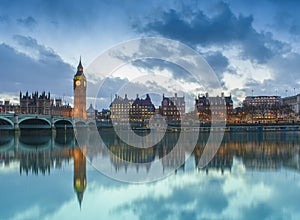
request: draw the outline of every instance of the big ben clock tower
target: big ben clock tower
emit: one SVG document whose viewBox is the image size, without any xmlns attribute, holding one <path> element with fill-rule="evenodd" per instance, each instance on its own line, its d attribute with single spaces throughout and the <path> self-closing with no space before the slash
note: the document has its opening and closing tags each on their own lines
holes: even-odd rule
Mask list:
<svg viewBox="0 0 300 220">
<path fill-rule="evenodd" d="M 73 81 L 74 87 L 74 108 L 73 117 L 75 118 L 86 119 L 86 88 L 87 84 L 86 82 L 86 78 L 83 72 L 83 67 L 81 61 L 81 57 L 77 68 L 77 72 L 74 77 Z"/>
</svg>

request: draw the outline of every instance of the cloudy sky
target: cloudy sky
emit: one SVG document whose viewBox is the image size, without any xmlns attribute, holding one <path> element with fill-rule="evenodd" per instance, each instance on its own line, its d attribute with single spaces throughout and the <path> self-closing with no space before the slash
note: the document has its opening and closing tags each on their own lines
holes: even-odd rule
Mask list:
<svg viewBox="0 0 300 220">
<path fill-rule="evenodd" d="M 17 98 L 19 91 L 49 91 L 56 97 L 64 97 L 66 101 L 72 102 L 72 78 L 75 72 L 79 57 L 82 56 L 83 66 L 87 67 L 103 52 L 122 42 L 141 37 L 164 37 L 184 43 L 203 56 L 215 72 L 226 94 L 233 94 L 236 107 L 246 95 L 279 95 L 284 96 L 299 93 L 300 75 L 300 17 L 299 13 L 300 3 L 296 1 L 279 1 L 275 0 L 263 1 L 186 1 L 182 4 L 178 1 L 168 1 L 164 3 L 160 1 L 66 1 L 25 1 L 3 0 L 0 3 L 0 61 L 1 67 L 0 100 Z M 117 87 L 128 79 L 119 76 L 110 79 L 109 85 Z M 163 73 L 178 75 L 178 68 L 171 68 L 163 66 L 158 69 Z M 111 98 L 109 92 L 98 104 L 99 109 L 106 107 Z M 135 63 L 138 69 L 149 67 L 149 63 Z M 91 87 L 95 78 L 91 73 L 86 73 Z M 163 92 L 164 88 L 158 87 L 159 91 Z M 158 65 L 154 62 L 150 62 L 154 66 Z"/>
</svg>

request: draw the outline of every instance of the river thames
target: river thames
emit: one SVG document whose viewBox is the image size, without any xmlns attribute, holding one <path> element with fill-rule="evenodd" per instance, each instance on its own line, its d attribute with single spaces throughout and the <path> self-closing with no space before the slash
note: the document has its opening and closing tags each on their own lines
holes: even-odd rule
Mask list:
<svg viewBox="0 0 300 220">
<path fill-rule="evenodd" d="M 163 159 L 173 148 L 178 139 L 178 132 L 167 132 L 159 145 L 145 149 L 139 149 L 123 144 L 110 129 L 99 132 L 109 153 L 96 147 L 90 148 L 92 138 L 86 141 L 86 146 L 78 146 L 73 133 L 69 131 L 58 131 L 53 135 L 47 131 L 23 131 L 17 135 L 7 132 L 1 132 L 0 139 L 0 202 L 1 210 L 0 219 L 185 219 L 300 219 L 299 205 L 300 201 L 300 166 L 299 149 L 300 131 L 236 132 L 226 132 L 221 145 L 217 153 L 207 166 L 201 168 L 198 163 L 202 153 L 204 144 L 208 137 L 208 133 L 202 133 L 192 154 L 188 155 L 183 148 L 177 149 L 170 157 Z M 147 176 L 153 168 L 150 163 L 160 159 L 160 166 L 156 167 L 157 171 L 167 175 L 162 179 L 148 183 L 140 183 L 136 184 L 117 181 L 118 176 L 122 177 L 137 175 Z M 108 177 L 100 172 L 94 164 L 103 163 L 112 175 Z M 134 162 L 136 165 L 127 165 L 127 162 Z M 178 167 L 178 161 L 185 162 Z"/>
</svg>

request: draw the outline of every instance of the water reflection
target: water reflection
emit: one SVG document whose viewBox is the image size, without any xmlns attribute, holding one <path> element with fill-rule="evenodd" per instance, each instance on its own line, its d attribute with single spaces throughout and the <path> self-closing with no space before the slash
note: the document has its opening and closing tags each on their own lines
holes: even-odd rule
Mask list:
<svg viewBox="0 0 300 220">
<path fill-rule="evenodd" d="M 158 144 L 152 148 L 144 149 L 140 149 L 134 148 L 125 144 L 111 131 L 102 131 L 102 135 L 104 142 L 103 146 L 92 147 L 95 134 L 90 134 L 85 146 L 78 146 L 71 131 L 64 132 L 60 131 L 53 135 L 36 132 L 18 135 L 9 132 L 0 134 L 0 161 L 5 169 L 1 169 L 0 174 L 6 169 L 10 169 L 12 164 L 18 164 L 19 174 L 21 176 L 18 180 L 32 176 L 48 176 L 55 175 L 53 171 L 57 170 L 64 169 L 64 164 L 68 164 L 72 169 L 72 174 L 73 178 L 70 177 L 65 185 L 74 190 L 80 207 L 84 203 L 89 201 L 85 200 L 89 187 L 95 187 L 94 183 L 89 185 L 87 181 L 93 181 L 89 178 L 96 178 L 88 175 L 88 164 L 85 155 L 92 160 L 99 158 L 109 162 L 114 172 L 126 175 L 130 169 L 137 173 L 141 172 L 142 170 L 146 172 L 153 168 L 148 163 L 162 158 L 161 165 L 162 172 L 169 170 L 173 170 L 176 174 L 178 171 L 188 173 L 190 167 L 198 173 L 203 173 L 204 177 L 208 180 L 216 173 L 220 175 L 230 175 L 234 167 L 234 161 L 239 161 L 247 171 L 260 173 L 271 172 L 277 172 L 288 169 L 298 172 L 300 168 L 299 151 L 300 136 L 298 132 L 230 133 L 226 133 L 223 141 L 217 153 L 212 160 L 203 168 L 198 167 L 198 162 L 204 149 L 205 143 L 208 137 L 207 133 L 201 134 L 197 145 L 190 159 L 180 167 L 177 166 L 179 161 L 184 161 L 187 157 L 184 146 L 172 151 L 174 145 L 177 139 L 177 133 L 168 133 L 166 137 Z M 212 185 L 207 186 L 202 181 L 203 187 L 209 191 L 213 190 L 215 183 L 208 183 Z M 215 198 L 216 202 L 227 199 L 219 196 Z M 129 168 L 127 161 L 136 163 Z M 195 181 L 195 177 L 188 175 L 191 181 Z M 110 149 L 109 153 L 103 150 L 104 147 Z M 171 156 L 165 159 L 165 155 L 171 153 Z M 137 207 L 141 199 L 136 199 Z M 58 182 L 63 177 L 56 177 Z M 187 146 L 190 142 L 186 141 Z"/>
<path fill-rule="evenodd" d="M 86 187 L 86 146 L 77 146 L 74 137 L 74 131 L 66 129 L 68 130 L 58 130 L 58 133 L 53 135 L 50 130 L 22 130 L 21 134 L 16 134 L 9 132 L 1 132 L 0 139 L 0 162 L 4 163 L 7 168 L 12 163 L 19 162 L 20 175 L 24 174 L 27 176 L 30 174 L 36 175 L 43 174 L 41 175 L 50 174 L 51 169 L 57 168 L 61 168 L 63 163 L 69 163 L 72 159 L 74 162 L 74 189 L 77 194 L 78 200 L 80 207 L 83 198 L 83 194 Z"/>
<path fill-rule="evenodd" d="M 226 133 L 222 143 L 217 153 L 211 161 L 203 168 L 199 168 L 198 162 L 203 152 L 208 135 L 208 133 L 201 133 L 196 147 L 192 155 L 194 159 L 194 167 L 199 170 L 205 170 L 208 174 L 208 170 L 213 168 L 219 170 L 223 173 L 225 168 L 230 171 L 234 157 L 242 159 L 244 164 L 247 169 L 258 170 L 268 170 L 279 169 L 283 167 L 299 170 L 299 147 L 300 135 L 296 132 L 272 132 L 258 133 L 254 132 L 252 133 Z M 20 172 L 25 171 L 27 175 L 30 170 L 33 174 L 44 173 L 49 173 L 52 167 L 59 167 L 62 161 L 68 161 L 74 158 L 74 149 L 78 147 L 72 131 L 59 131 L 55 135 L 42 131 L 28 132 L 22 131 L 21 135 L 10 133 L 1 133 L 0 140 L 0 148 L 1 158 L 7 165 L 11 161 L 20 160 Z M 91 160 L 101 157 L 109 158 L 111 164 L 115 169 L 116 172 L 125 172 L 128 168 L 126 162 L 133 162 L 137 170 L 143 168 L 150 170 L 149 163 L 162 158 L 162 169 L 177 170 L 178 161 L 182 162 L 186 160 L 187 155 L 184 147 L 173 149 L 178 138 L 178 134 L 173 132 L 168 133 L 161 142 L 153 147 L 144 149 L 139 148 L 135 148 L 124 143 L 111 131 L 101 132 L 104 142 L 103 146 L 86 147 L 84 152 Z M 90 134 L 90 138 L 86 140 L 86 146 L 93 146 L 93 134 Z M 110 154 L 105 154 L 104 147 L 109 149 Z M 172 154 L 168 159 L 164 159 L 167 154 Z M 180 168 L 184 170 L 185 163 Z M 190 140 L 186 140 L 187 146 Z M 143 167 L 144 162 L 147 166 Z"/>
</svg>

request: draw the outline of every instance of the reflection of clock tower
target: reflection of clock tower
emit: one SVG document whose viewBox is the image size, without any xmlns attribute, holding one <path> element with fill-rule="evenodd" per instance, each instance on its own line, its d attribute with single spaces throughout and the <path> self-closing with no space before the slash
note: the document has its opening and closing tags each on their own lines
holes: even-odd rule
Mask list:
<svg viewBox="0 0 300 220">
<path fill-rule="evenodd" d="M 74 118 L 77 118 L 86 119 L 86 78 L 83 72 L 83 67 L 81 61 L 81 57 L 80 60 L 79 64 L 77 68 L 77 72 L 74 77 L 73 82 L 74 80 L 74 115 L 73 113 Z"/>
<path fill-rule="evenodd" d="M 74 162 L 74 189 L 77 194 L 79 205 L 81 208 L 81 204 L 83 199 L 84 190 L 85 192 L 87 182 L 86 181 L 86 148 L 84 147 L 82 148 L 77 148 L 73 150 Z"/>
</svg>

